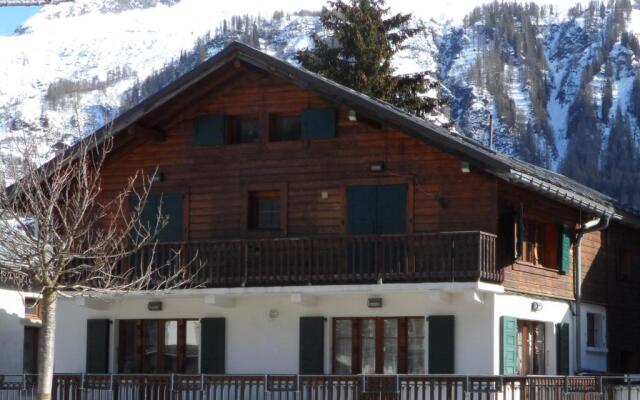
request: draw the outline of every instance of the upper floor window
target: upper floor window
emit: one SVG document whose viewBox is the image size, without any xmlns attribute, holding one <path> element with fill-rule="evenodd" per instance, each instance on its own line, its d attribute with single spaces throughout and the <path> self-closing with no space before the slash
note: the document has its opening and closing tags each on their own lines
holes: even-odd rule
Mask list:
<svg viewBox="0 0 640 400">
<path fill-rule="evenodd" d="M 277 230 L 281 228 L 281 192 L 278 190 L 270 191 L 253 191 L 249 192 L 248 228 L 256 230 Z"/>
<path fill-rule="evenodd" d="M 269 140 L 275 142 L 300 140 L 302 137 L 302 119 L 300 115 L 292 115 L 272 114 L 270 117 L 270 127 Z"/>
<path fill-rule="evenodd" d="M 523 245 L 522 260 L 536 265 L 540 265 L 544 264 L 545 240 L 545 236 L 546 230 L 544 224 L 533 220 L 524 220 L 524 230 Z"/>
<path fill-rule="evenodd" d="M 241 116 L 230 118 L 230 124 L 228 138 L 228 144 L 258 143 L 260 139 L 260 125 L 258 117 L 254 116 Z"/>
<path fill-rule="evenodd" d="M 622 280 L 626 280 L 632 278 L 632 267 L 633 261 L 632 250 L 629 248 L 620 248 L 618 252 L 619 253 L 618 258 L 618 277 Z"/>
<path fill-rule="evenodd" d="M 603 315 L 594 313 L 587 312 L 587 347 L 600 348 L 604 347 L 604 320 Z"/>
</svg>

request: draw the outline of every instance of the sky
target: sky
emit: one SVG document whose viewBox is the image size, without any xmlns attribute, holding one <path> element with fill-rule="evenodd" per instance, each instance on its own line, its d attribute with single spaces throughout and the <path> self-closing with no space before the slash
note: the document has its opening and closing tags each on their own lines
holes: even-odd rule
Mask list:
<svg viewBox="0 0 640 400">
<path fill-rule="evenodd" d="M 6 36 L 12 34 L 17 27 L 38 11 L 41 7 L 29 6 L 30 7 L 22 6 L 13 6 L 11 7 L 0 7 L 0 36 Z"/>
<path fill-rule="evenodd" d="M 432 18 L 450 18 L 454 20 L 459 20 L 476 6 L 493 0 L 386 0 L 393 12 L 410 12 L 419 17 L 427 19 Z M 273 0 L 269 1 L 259 0 L 238 0 L 234 2 L 224 2 L 220 4 L 221 8 L 232 6 L 234 12 L 243 13 L 270 15 L 276 10 L 294 11 L 301 9 L 318 9 L 326 4 L 326 0 Z M 19 26 L 40 9 L 40 7 L 0 7 L 0 35 L 10 35 Z M 579 2 L 585 3 L 589 0 L 533 0 L 541 4 L 553 3 L 556 8 L 567 9 Z M 524 2 L 525 0 L 517 0 Z"/>
</svg>

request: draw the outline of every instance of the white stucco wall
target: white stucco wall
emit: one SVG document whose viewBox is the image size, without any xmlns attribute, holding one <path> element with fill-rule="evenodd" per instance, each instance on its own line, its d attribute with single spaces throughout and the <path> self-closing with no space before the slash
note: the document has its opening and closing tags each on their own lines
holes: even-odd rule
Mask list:
<svg viewBox="0 0 640 400">
<path fill-rule="evenodd" d="M 156 318 L 160 319 L 218 317 L 226 317 L 226 338 L 227 344 L 226 365 L 227 373 L 243 374 L 256 373 L 294 373 L 298 372 L 299 320 L 300 316 L 323 316 L 327 318 L 325 326 L 325 373 L 331 373 L 331 317 L 455 315 L 455 357 L 456 373 L 467 374 L 489 374 L 493 372 L 492 311 L 491 299 L 484 294 L 485 304 L 478 303 L 472 296 L 459 293 L 430 296 L 424 291 L 403 290 L 394 292 L 344 293 L 316 294 L 317 304 L 310 307 L 292 303 L 290 293 L 279 293 L 236 296 L 234 307 L 222 307 L 205 304 L 205 295 L 186 298 L 168 297 L 157 297 L 153 299 L 164 301 L 162 311 L 153 312 L 147 311 L 147 303 L 152 299 L 122 299 L 110 304 L 104 309 L 96 309 L 80 305 L 73 299 L 60 299 L 58 309 L 55 370 L 59 372 L 83 372 L 85 367 L 86 320 L 90 318 L 106 318 L 114 320 L 132 318 Z M 366 306 L 368 297 L 382 297 L 385 305 L 380 309 L 371 309 Z M 115 343 L 116 323 L 111 326 L 112 353 L 111 368 L 114 372 L 116 348 Z M 278 310 L 278 318 L 269 318 L 270 310 Z M 425 365 L 428 358 L 428 347 L 425 356 Z"/>
<path fill-rule="evenodd" d="M 519 319 L 545 322 L 545 368 L 546 374 L 556 374 L 557 368 L 555 324 L 562 322 L 570 324 L 570 371 L 574 370 L 573 339 L 575 335 L 572 312 L 567 301 L 547 299 L 519 294 L 494 294 L 493 298 L 494 303 L 493 335 L 493 345 L 495 349 L 500 349 L 500 317 L 505 316 L 515 317 Z M 494 356 L 494 374 L 500 374 L 500 351 L 495 351 Z M 532 311 L 532 302 L 540 303 L 543 308 L 539 311 Z"/>
<path fill-rule="evenodd" d="M 23 362 L 22 357 L 23 351 L 24 329 L 24 305 L 22 296 L 20 292 L 6 289 L 0 289 L 0 374 L 21 374 L 23 370 Z"/>
<path fill-rule="evenodd" d="M 234 305 L 230 307 L 206 304 L 207 292 L 185 296 L 170 295 L 140 298 L 122 298 L 105 303 L 86 301 L 89 306 L 79 304 L 78 299 L 60 299 L 56 340 L 57 352 L 55 367 L 58 372 L 83 372 L 85 365 L 86 320 L 90 318 L 127 319 L 156 319 L 225 317 L 227 346 L 226 363 L 227 373 L 239 374 L 266 373 L 294 373 L 298 372 L 299 320 L 300 316 L 322 316 L 328 319 L 325 325 L 325 373 L 331 373 L 331 318 L 336 317 L 455 315 L 455 372 L 461 374 L 500 374 L 500 316 L 509 316 L 527 320 L 546 322 L 545 369 L 547 374 L 556 374 L 556 323 L 570 323 L 570 370 L 574 370 L 574 319 L 568 302 L 525 295 L 468 289 L 455 291 L 412 288 L 408 289 L 374 289 L 362 293 L 335 291 L 314 288 L 315 305 L 293 304 L 291 295 L 296 289 L 276 290 L 270 293 L 249 292 L 232 294 Z M 111 327 L 112 354 L 111 369 L 115 372 L 117 348 L 116 325 L 116 321 Z M 380 309 L 367 308 L 368 297 L 382 297 L 385 305 Z M 149 312 L 146 304 L 152 300 L 163 300 L 163 311 Z M 585 362 L 595 365 L 603 360 L 594 356 L 585 358 Z M 542 303 L 542 311 L 532 311 L 531 302 Z M 270 310 L 277 310 L 278 318 L 270 318 Z M 425 365 L 428 359 L 428 347 L 425 342 Z M 592 309 L 585 305 L 583 311 Z"/>
</svg>

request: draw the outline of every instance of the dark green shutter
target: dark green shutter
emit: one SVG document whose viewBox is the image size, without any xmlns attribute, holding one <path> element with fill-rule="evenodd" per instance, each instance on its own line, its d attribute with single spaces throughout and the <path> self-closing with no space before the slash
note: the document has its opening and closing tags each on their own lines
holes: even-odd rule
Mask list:
<svg viewBox="0 0 640 400">
<path fill-rule="evenodd" d="M 157 238 L 159 242 L 168 242 L 181 241 L 183 237 L 183 205 L 184 195 L 180 193 L 176 194 L 165 194 L 159 195 L 148 195 L 141 214 L 141 223 L 153 230 L 157 221 L 158 209 L 161 206 L 162 215 L 166 216 L 168 220 L 166 224 L 160 231 Z M 134 196 L 132 196 L 130 202 L 132 209 L 136 208 L 139 200 Z"/>
<path fill-rule="evenodd" d="M 557 346 L 557 374 L 562 375 L 569 375 L 569 356 L 570 352 L 569 347 L 569 324 L 565 323 L 556 324 Z"/>
<path fill-rule="evenodd" d="M 517 319 L 513 317 L 503 316 L 501 320 L 501 375 L 517 375 L 517 335 L 518 331 L 517 326 Z"/>
<path fill-rule="evenodd" d="M 560 272 L 564 274 L 568 273 L 570 269 L 571 261 L 570 253 L 571 241 L 567 228 L 561 225 L 560 230 L 560 250 L 559 255 L 560 259 L 559 262 L 560 268 Z"/>
<path fill-rule="evenodd" d="M 110 320 L 106 319 L 88 319 L 87 323 L 86 360 L 86 373 L 109 373 L 109 340 Z"/>
<path fill-rule="evenodd" d="M 324 373 L 324 317 L 300 317 L 300 324 L 299 361 L 299 374 L 314 374 L 318 375 Z"/>
<path fill-rule="evenodd" d="M 429 325 L 428 323 L 428 374 L 451 374 L 455 373 L 455 331 L 454 316 L 449 315 L 428 316 Z"/>
<path fill-rule="evenodd" d="M 206 115 L 198 116 L 193 119 L 193 143 L 199 145 L 209 145 L 224 144 L 225 140 L 225 116 L 220 114 L 221 115 Z"/>
<path fill-rule="evenodd" d="M 348 221 L 347 226 L 348 233 L 352 235 L 364 235 L 376 233 L 376 215 L 377 211 L 376 196 L 376 186 L 352 186 L 347 188 Z"/>
<path fill-rule="evenodd" d="M 174 242 L 181 241 L 183 237 L 183 203 L 184 195 L 179 193 L 180 194 L 163 194 L 161 200 L 162 207 L 161 208 L 162 214 L 169 219 L 158 235 L 158 241 L 163 242 Z"/>
<path fill-rule="evenodd" d="M 201 373 L 210 374 L 225 374 L 226 335 L 226 323 L 225 318 L 203 318 L 201 321 Z"/>
<path fill-rule="evenodd" d="M 336 110 L 329 108 L 310 108 L 303 111 L 302 136 L 304 140 L 325 139 L 334 138 L 336 135 Z"/>
<path fill-rule="evenodd" d="M 523 245 L 525 233 L 524 217 L 524 213 L 523 206 L 521 205 L 517 208 L 516 215 L 516 239 L 515 253 L 514 255 L 516 260 L 523 256 Z"/>
<path fill-rule="evenodd" d="M 407 185 L 381 185 L 377 187 L 377 203 L 376 207 L 377 221 L 376 234 L 398 234 L 406 232 L 406 217 L 407 189 Z"/>
</svg>

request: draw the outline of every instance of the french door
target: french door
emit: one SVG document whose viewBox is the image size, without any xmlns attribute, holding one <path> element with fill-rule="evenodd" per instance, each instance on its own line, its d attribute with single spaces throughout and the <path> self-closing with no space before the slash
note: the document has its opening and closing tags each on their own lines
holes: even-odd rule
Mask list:
<svg viewBox="0 0 640 400">
<path fill-rule="evenodd" d="M 519 375 L 543 375 L 545 372 L 545 325 L 543 322 L 522 320 L 518 320 L 517 349 L 517 363 Z"/>
<path fill-rule="evenodd" d="M 366 317 L 362 318 L 335 318 L 333 329 L 333 369 L 335 374 L 371 374 L 424 373 L 424 336 L 425 326 L 423 317 Z"/>
</svg>

